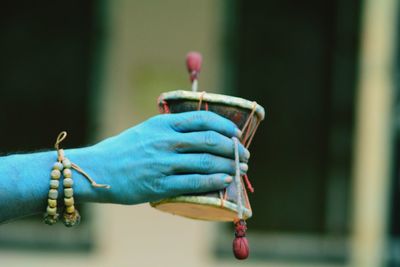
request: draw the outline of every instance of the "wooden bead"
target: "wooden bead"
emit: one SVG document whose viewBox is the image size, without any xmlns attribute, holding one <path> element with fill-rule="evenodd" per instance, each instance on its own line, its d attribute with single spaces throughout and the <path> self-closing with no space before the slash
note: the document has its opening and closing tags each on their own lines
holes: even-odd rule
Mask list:
<svg viewBox="0 0 400 267">
<path fill-rule="evenodd" d="M 53 189 L 58 189 L 59 185 L 59 180 L 50 180 L 50 188 Z"/>
<path fill-rule="evenodd" d="M 74 198 L 72 197 L 68 198 L 64 198 L 64 202 L 65 206 L 68 206 L 66 207 L 74 205 Z"/>
<path fill-rule="evenodd" d="M 64 196 L 67 198 L 71 198 L 73 195 L 73 189 L 71 188 L 65 188 L 64 191 Z"/>
<path fill-rule="evenodd" d="M 51 208 L 57 207 L 57 201 L 53 199 L 48 199 L 48 206 L 53 207 Z"/>
<path fill-rule="evenodd" d="M 56 170 L 62 171 L 64 167 L 62 163 L 60 162 L 55 162 L 53 166 L 53 169 Z"/>
<path fill-rule="evenodd" d="M 72 165 L 70 161 L 71 160 L 65 159 L 62 161 L 62 163 L 65 169 L 66 168 L 71 168 Z"/>
<path fill-rule="evenodd" d="M 69 169 L 64 169 L 63 172 L 64 177 L 66 178 L 70 178 L 72 175 L 72 171 Z"/>
<path fill-rule="evenodd" d="M 51 177 L 52 179 L 56 179 L 56 180 L 60 179 L 61 175 L 61 172 L 59 170 L 55 169 L 51 171 Z"/>
<path fill-rule="evenodd" d="M 75 208 L 73 205 L 71 206 L 66 207 L 66 212 L 70 214 L 74 212 L 75 212 Z"/>
<path fill-rule="evenodd" d="M 57 211 L 57 208 L 56 207 L 52 207 L 48 206 L 47 209 L 47 214 L 52 215 L 56 215 Z"/>
<path fill-rule="evenodd" d="M 63 180 L 63 184 L 65 188 L 69 188 L 73 186 L 73 180 L 70 178 L 66 178 Z"/>
<path fill-rule="evenodd" d="M 56 200 L 58 196 L 58 190 L 54 189 L 50 189 L 49 192 L 48 196 L 51 200 L 52 199 Z"/>
</svg>

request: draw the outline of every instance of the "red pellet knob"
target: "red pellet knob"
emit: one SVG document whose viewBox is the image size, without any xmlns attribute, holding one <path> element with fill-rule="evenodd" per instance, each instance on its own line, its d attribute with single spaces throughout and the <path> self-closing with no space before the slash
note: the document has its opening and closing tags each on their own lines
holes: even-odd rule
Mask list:
<svg viewBox="0 0 400 267">
<path fill-rule="evenodd" d="M 200 73 L 202 61 L 202 57 L 200 53 L 196 52 L 189 52 L 186 57 L 186 63 L 188 71 L 190 75 L 190 78 L 191 82 L 196 79 L 198 78 L 198 74 Z"/>
<path fill-rule="evenodd" d="M 249 246 L 247 238 L 245 237 L 247 228 L 244 220 L 239 220 L 235 225 L 235 238 L 233 241 L 233 251 L 234 255 L 237 259 L 242 260 L 246 259 L 249 255 Z"/>
<path fill-rule="evenodd" d="M 243 260 L 249 257 L 249 248 L 248 241 L 246 237 L 238 237 L 240 238 L 235 238 L 233 242 L 233 248 L 234 256 L 237 258 L 235 259 Z"/>
</svg>

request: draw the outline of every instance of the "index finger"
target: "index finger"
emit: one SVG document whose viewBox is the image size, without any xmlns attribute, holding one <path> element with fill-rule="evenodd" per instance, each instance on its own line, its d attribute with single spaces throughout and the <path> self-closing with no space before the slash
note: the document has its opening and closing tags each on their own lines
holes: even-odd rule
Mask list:
<svg viewBox="0 0 400 267">
<path fill-rule="evenodd" d="M 234 136 L 240 138 L 242 133 L 235 124 L 231 121 L 213 112 L 207 111 L 192 111 L 190 112 L 185 112 L 181 113 L 171 114 L 172 119 L 170 122 L 170 126 L 176 131 L 184 133 L 189 132 L 203 131 L 207 131 L 211 130 L 217 132 L 226 136 L 230 138 Z"/>
</svg>

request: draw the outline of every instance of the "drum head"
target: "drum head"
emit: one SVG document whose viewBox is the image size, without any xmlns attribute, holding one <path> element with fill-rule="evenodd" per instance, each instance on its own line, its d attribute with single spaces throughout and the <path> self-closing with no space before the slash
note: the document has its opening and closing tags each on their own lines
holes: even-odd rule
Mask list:
<svg viewBox="0 0 400 267">
<path fill-rule="evenodd" d="M 151 203 L 151 206 L 162 211 L 181 216 L 193 219 L 205 220 L 210 221 L 234 221 L 238 219 L 237 209 L 237 205 L 229 201 L 223 201 L 223 205 L 221 205 L 221 200 L 217 198 L 210 197 L 194 196 L 180 196 L 180 197 L 165 199 L 159 202 Z M 252 216 L 251 212 L 248 208 L 243 208 L 243 212 L 244 220 Z"/>
<path fill-rule="evenodd" d="M 197 103 L 202 99 L 202 101 L 211 103 L 216 104 L 222 104 L 227 106 L 236 107 L 241 109 L 250 110 L 250 111 L 255 107 L 255 113 L 259 120 L 263 120 L 265 116 L 265 111 L 263 107 L 258 104 L 254 105 L 256 103 L 242 98 L 225 95 L 211 93 L 205 92 L 195 92 L 184 90 L 177 90 L 175 91 L 166 92 L 161 94 L 158 100 L 158 104 L 162 106 L 162 101 L 180 101 L 184 100 L 189 101 L 193 101 Z M 196 110 L 195 108 L 190 110 Z"/>
<path fill-rule="evenodd" d="M 178 113 L 197 110 L 209 110 L 231 120 L 242 130 L 251 113 L 254 120 L 253 124 L 256 124 L 264 119 L 265 112 L 263 107 L 253 102 L 241 98 L 224 95 L 201 92 L 193 92 L 180 90 L 162 93 L 158 99 L 158 103 L 161 113 Z M 202 106 L 199 107 L 200 101 Z"/>
</svg>

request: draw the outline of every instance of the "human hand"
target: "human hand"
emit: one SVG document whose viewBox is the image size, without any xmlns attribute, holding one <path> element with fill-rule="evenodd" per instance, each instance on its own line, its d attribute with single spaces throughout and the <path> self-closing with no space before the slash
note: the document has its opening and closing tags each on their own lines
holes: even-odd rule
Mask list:
<svg viewBox="0 0 400 267">
<path fill-rule="evenodd" d="M 158 115 L 117 135 L 88 148 L 83 153 L 90 153 L 90 157 L 77 163 L 86 170 L 91 170 L 95 177 L 103 177 L 99 182 L 111 185 L 111 189 L 92 189 L 86 198 L 90 201 L 130 204 L 135 204 L 157 200 L 167 197 L 191 193 L 197 193 L 218 190 L 229 185 L 235 172 L 234 154 L 232 136 L 240 137 L 241 132 L 234 123 L 212 112 L 204 111 L 196 111 L 183 113 Z M 247 162 L 251 154 L 240 143 L 239 148 L 240 165 L 242 173 L 247 171 Z M 80 157 L 76 153 L 73 153 L 78 161 Z"/>
</svg>

